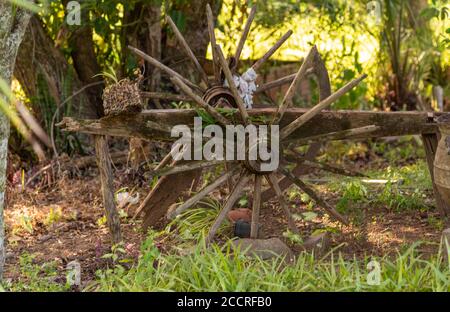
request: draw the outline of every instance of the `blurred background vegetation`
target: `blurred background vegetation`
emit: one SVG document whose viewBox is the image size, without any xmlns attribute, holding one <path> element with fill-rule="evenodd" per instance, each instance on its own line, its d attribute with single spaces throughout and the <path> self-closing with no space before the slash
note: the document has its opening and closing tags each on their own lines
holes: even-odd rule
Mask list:
<svg viewBox="0 0 450 312">
<path fill-rule="evenodd" d="M 130 44 L 147 52 L 191 79 L 198 78 L 165 21 L 165 16 L 171 16 L 206 69 L 211 58 L 211 51 L 206 29 L 205 4 L 210 3 L 216 17 L 216 36 L 227 54 L 233 54 L 251 6 L 256 3 L 259 8 L 242 56 L 247 66 L 257 59 L 289 28 L 295 33 L 263 69 L 263 79 L 283 76 L 294 72 L 312 45 L 316 44 L 325 61 L 334 91 L 362 72 L 369 74 L 368 79 L 334 105 L 334 109 L 397 110 L 449 110 L 449 84 L 450 8 L 447 0 L 386 0 L 366 1 L 332 0 L 289 0 L 249 1 L 227 0 L 129 0 L 81 0 L 81 25 L 68 25 L 68 0 L 48 2 L 42 12 L 33 16 L 18 55 L 13 86 L 16 96 L 26 104 L 46 131 L 53 134 L 56 150 L 70 154 L 85 152 L 76 135 L 58 132 L 54 125 L 65 115 L 73 115 L 85 118 L 99 118 L 103 113 L 101 95 L 105 84 L 111 83 L 106 77 L 122 78 L 132 76 L 136 68 L 141 68 L 145 77 L 143 89 L 173 91 L 167 79 L 128 52 L 126 46 Z M 19 135 L 13 133 L 10 145 L 13 152 L 25 156 L 27 149 Z M 299 106 L 313 105 L 318 96 L 312 90 L 308 96 L 295 102 Z M 174 103 L 148 103 L 149 108 L 170 107 Z"/>
</svg>

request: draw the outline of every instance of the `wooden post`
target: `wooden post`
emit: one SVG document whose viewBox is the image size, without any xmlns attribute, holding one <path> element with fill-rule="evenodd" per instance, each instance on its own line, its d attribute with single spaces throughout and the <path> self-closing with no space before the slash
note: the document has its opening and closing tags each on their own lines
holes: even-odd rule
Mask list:
<svg viewBox="0 0 450 312">
<path fill-rule="evenodd" d="M 121 234 L 119 213 L 118 214 L 114 200 L 114 194 L 113 179 L 108 145 L 106 137 L 101 135 L 95 135 L 95 145 L 97 160 L 97 164 L 100 174 L 101 186 L 103 201 L 107 219 L 107 223 L 109 228 L 113 245 L 119 243 L 122 239 Z"/>
</svg>

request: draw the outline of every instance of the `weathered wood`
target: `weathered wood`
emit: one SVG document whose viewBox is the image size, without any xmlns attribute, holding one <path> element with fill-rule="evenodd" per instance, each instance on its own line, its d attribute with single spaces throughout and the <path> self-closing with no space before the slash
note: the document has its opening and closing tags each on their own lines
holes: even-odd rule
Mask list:
<svg viewBox="0 0 450 312">
<path fill-rule="evenodd" d="M 228 64 L 219 45 L 216 45 L 215 47 L 219 62 L 222 68 L 222 70 L 224 74 L 229 87 L 234 97 L 243 121 L 244 121 L 244 124 L 248 124 L 248 114 L 243 101 L 234 82 L 234 80 L 231 71 L 228 66 Z"/>
<path fill-rule="evenodd" d="M 295 141 L 295 145 L 299 146 L 304 145 L 320 142 L 325 142 L 335 140 L 356 139 L 361 138 L 370 137 L 372 132 L 379 130 L 380 126 L 370 125 L 369 126 L 365 126 L 357 128 L 350 129 L 322 134 L 304 138 L 300 139 L 293 139 L 292 141 Z M 292 140 L 286 140 L 286 141 L 290 141 Z"/>
<path fill-rule="evenodd" d="M 288 30 L 275 44 L 275 45 L 268 50 L 264 55 L 264 56 L 252 65 L 253 70 L 257 71 L 265 61 L 266 61 L 271 57 L 292 34 L 293 32 L 292 30 Z"/>
<path fill-rule="evenodd" d="M 222 185 L 227 181 L 229 177 L 233 176 L 235 174 L 239 167 L 235 167 L 217 179 L 212 183 L 208 185 L 201 190 L 178 207 L 166 217 L 172 219 L 179 215 L 196 204 L 211 192 Z"/>
<path fill-rule="evenodd" d="M 311 144 L 305 154 L 305 158 L 309 160 L 313 160 L 319 152 L 321 148 L 321 144 Z M 301 176 L 306 174 L 312 171 L 311 167 L 304 166 L 299 162 L 296 167 L 292 169 L 291 173 L 297 176 Z M 263 191 L 262 196 L 262 202 L 266 202 L 272 198 L 276 196 L 276 195 L 272 188 L 269 187 Z M 283 176 L 278 182 L 282 191 L 286 190 L 289 187 L 293 184 L 291 180 Z"/>
<path fill-rule="evenodd" d="M 213 69 L 216 82 L 219 83 L 221 82 L 220 72 L 218 66 L 218 58 L 217 53 L 214 47 L 216 46 L 216 40 L 214 28 L 214 19 L 213 15 L 212 10 L 209 4 L 207 4 L 206 7 L 206 13 L 208 25 L 208 32 L 209 34 L 212 51 L 213 62 Z"/>
<path fill-rule="evenodd" d="M 196 171 L 192 171 L 179 175 L 171 175 L 160 178 L 155 186 L 145 200 L 141 205 L 142 207 L 134 217 L 143 212 L 143 228 L 146 229 L 151 226 L 155 226 L 166 214 L 169 208 L 172 204 L 176 203 L 180 196 L 190 189 L 193 180 L 194 180 L 201 174 L 201 170 Z"/>
<path fill-rule="evenodd" d="M 211 161 L 193 161 L 189 163 L 180 164 L 180 165 L 172 167 L 164 168 L 158 170 L 154 170 L 150 173 L 154 176 L 164 176 L 178 174 L 183 173 L 194 170 L 197 170 L 210 167 L 216 166 L 224 163 L 226 161 L 222 160 L 213 160 Z"/>
<path fill-rule="evenodd" d="M 215 108 L 207 104 L 201 97 L 197 95 L 185 84 L 177 77 L 170 77 L 171 81 L 176 85 L 185 93 L 190 97 L 191 97 L 194 102 L 198 104 L 199 107 L 204 109 L 217 121 L 223 125 L 225 125 L 229 124 L 229 121 L 219 113 L 217 111 Z"/>
<path fill-rule="evenodd" d="M 297 75 L 297 73 L 295 73 L 280 78 L 273 81 L 268 82 L 261 85 L 255 90 L 254 94 L 262 93 L 262 92 L 281 86 L 285 84 L 290 83 L 294 80 Z"/>
<path fill-rule="evenodd" d="M 114 200 L 114 194 L 113 177 L 110 160 L 108 144 L 105 136 L 97 135 L 95 137 L 95 147 L 97 159 L 97 165 L 99 169 L 101 184 L 101 189 L 108 227 L 109 227 L 111 237 L 113 244 L 119 243 L 122 239 L 121 234 L 119 213 L 118 214 Z"/>
<path fill-rule="evenodd" d="M 251 232 L 250 237 L 254 239 L 258 238 L 259 223 L 260 211 L 261 201 L 262 179 L 262 175 L 256 174 L 255 176 L 255 180 L 253 198 L 252 211 L 251 228 Z"/>
<path fill-rule="evenodd" d="M 310 160 L 306 159 L 306 157 L 298 155 L 297 152 L 293 154 L 288 154 L 283 156 L 284 160 L 289 161 L 287 162 L 292 162 L 317 169 L 323 170 L 334 173 L 340 175 L 355 177 L 366 177 L 365 175 L 359 172 L 354 171 L 330 165 L 320 162 L 314 160 Z"/>
<path fill-rule="evenodd" d="M 311 69 L 317 80 L 319 91 L 319 101 L 322 101 L 331 95 L 331 86 L 328 72 L 324 63 L 321 57 L 320 53 L 316 53 L 313 62 Z M 312 143 L 309 147 L 305 154 L 305 158 L 309 160 L 313 160 L 319 152 L 323 143 Z M 305 174 L 311 171 L 311 167 L 302 166 L 301 164 L 297 164 L 297 166 L 292 169 L 292 173 L 296 176 L 300 176 Z M 272 188 L 268 188 L 263 191 L 262 196 L 262 202 L 265 202 L 276 195 Z M 289 187 L 293 183 L 287 177 L 283 177 L 279 182 L 280 187 L 283 191 Z M 354 127 L 363 126 L 363 124 L 357 126 L 353 125 Z M 301 129 L 305 130 L 306 125 Z M 331 130 L 328 132 L 337 131 L 335 130 Z M 317 120 L 318 121 L 323 122 L 323 120 Z M 308 127 L 311 123 L 307 123 Z M 352 119 L 350 122 L 355 120 Z M 342 122 L 340 120 L 338 123 Z M 316 120 L 315 118 L 312 120 Z"/>
<path fill-rule="evenodd" d="M 191 82 L 178 73 L 147 54 L 140 50 L 131 46 L 128 46 L 128 49 L 136 55 L 142 58 L 149 63 L 164 72 L 170 77 L 175 77 L 179 79 L 184 82 L 184 83 L 190 87 L 200 91 L 201 92 L 205 91 L 200 87 Z"/>
<path fill-rule="evenodd" d="M 287 91 L 277 111 L 272 122 L 274 124 L 278 124 L 283 117 L 286 110 L 291 103 L 300 82 L 305 78 L 307 70 L 312 63 L 315 56 L 318 52 L 316 46 L 313 47 L 308 54 L 301 65 L 299 69 Z"/>
<path fill-rule="evenodd" d="M 159 185 L 162 181 L 166 181 L 163 179 L 167 176 L 165 176 L 158 180 L 158 181 L 155 186 L 147 195 L 141 203 L 135 212 L 135 214 L 133 218 L 134 219 L 141 214 L 148 205 L 149 201 L 151 200 L 154 195 L 156 189 L 158 189 Z M 156 167 L 157 169 L 158 170 L 163 167 L 168 163 L 169 163 L 171 159 L 171 155 L 169 152 L 164 158 L 160 164 Z M 180 161 L 172 160 L 170 167 L 171 167 L 178 163 Z"/>
<path fill-rule="evenodd" d="M 240 60 L 240 56 L 246 40 L 247 39 L 250 28 L 256 13 L 256 5 L 254 5 L 251 9 L 242 34 L 240 39 L 234 56 L 236 63 L 235 67 L 237 68 Z"/>
<path fill-rule="evenodd" d="M 277 179 L 275 175 L 275 174 L 272 173 L 265 176 L 268 182 L 274 190 L 281 207 L 283 210 L 286 216 L 288 224 L 289 229 L 295 234 L 299 234 L 299 231 L 295 224 L 293 217 L 285 200 Z"/>
<path fill-rule="evenodd" d="M 438 131 L 436 124 L 428 122 L 428 112 L 383 112 L 361 111 L 323 111 L 290 135 L 288 139 L 297 139 L 371 125 L 379 126 L 381 128 L 371 133 L 369 137 L 379 137 L 434 133 Z M 147 121 L 163 124 L 170 128 L 176 125 L 187 125 L 193 128 L 193 122 L 198 113 L 194 110 L 181 110 L 169 109 L 167 110 L 145 110 L 140 113 L 106 117 L 98 120 L 80 120 L 66 117 L 58 126 L 67 131 L 125 137 L 137 137 L 149 140 L 173 142 L 179 138 L 172 138 L 167 132 L 147 127 Z M 282 127 L 305 113 L 306 109 L 289 108 L 286 112 L 280 126 Z M 269 120 L 275 111 L 273 107 L 248 110 L 250 119 L 254 116 L 260 116 Z M 434 113 L 435 117 L 443 113 Z M 230 112 L 230 114 L 240 114 L 237 112 Z"/>
<path fill-rule="evenodd" d="M 210 229 L 205 241 L 207 245 L 209 245 L 217 232 L 220 226 L 223 222 L 225 218 L 228 213 L 233 207 L 236 202 L 239 198 L 242 193 L 244 188 L 250 177 L 246 172 L 243 172 L 240 177 L 233 190 L 227 199 L 226 203 L 225 203 L 215 221 Z"/>
<path fill-rule="evenodd" d="M 312 189 L 286 169 L 284 168 L 280 168 L 279 171 L 288 178 L 295 184 L 310 197 L 316 202 L 316 204 L 325 209 L 332 217 L 346 225 L 349 224 L 348 220 L 338 212 L 332 207 L 324 200 Z"/>
<path fill-rule="evenodd" d="M 367 77 L 365 74 L 360 77 L 355 79 L 348 83 L 340 89 L 332 94 L 328 97 L 319 103 L 285 127 L 280 131 L 280 136 L 281 140 L 285 139 L 293 132 L 301 127 L 319 113 L 341 97 L 353 88 L 358 85 L 361 81 Z"/>
<path fill-rule="evenodd" d="M 162 100 L 173 101 L 177 101 L 192 102 L 193 100 L 189 97 L 184 95 L 180 95 L 168 93 L 154 92 L 147 92 L 143 91 L 140 93 L 142 98 L 146 98 Z"/>
</svg>

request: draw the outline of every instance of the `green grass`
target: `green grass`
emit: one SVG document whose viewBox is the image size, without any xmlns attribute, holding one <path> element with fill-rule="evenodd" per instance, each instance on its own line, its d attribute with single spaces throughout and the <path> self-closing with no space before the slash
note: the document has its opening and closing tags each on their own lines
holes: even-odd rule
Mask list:
<svg viewBox="0 0 450 312">
<path fill-rule="evenodd" d="M 66 291 L 70 288 L 68 285 L 57 282 L 58 273 L 56 263 L 54 262 L 50 262 L 42 264 L 38 264 L 34 263 L 35 256 L 24 252 L 19 259 L 19 270 L 20 268 L 19 277 L 13 281 L 15 282 L 6 281 L 2 284 L 0 284 L 0 291 L 23 292 L 55 292 Z"/>
<path fill-rule="evenodd" d="M 433 204 L 429 199 L 432 195 L 432 186 L 427 164 L 422 160 L 416 161 L 416 163 L 399 167 L 391 167 L 381 170 L 374 170 L 367 172 L 369 179 L 381 179 L 389 181 L 384 184 L 371 184 L 364 181 L 367 179 L 359 178 L 345 178 L 333 179 L 326 187 L 331 191 L 339 194 L 340 198 L 336 206 L 339 211 L 345 213 L 353 210 L 352 208 L 364 205 L 381 206 L 397 212 L 408 210 L 425 210 L 431 208 Z"/>
<path fill-rule="evenodd" d="M 197 242 L 199 238 L 207 232 L 214 222 L 219 212 L 222 207 L 219 201 L 211 197 L 207 197 L 201 201 L 192 208 L 185 211 L 168 224 L 164 232 L 166 234 L 177 234 L 176 238 L 177 242 L 181 244 L 187 241 L 193 241 Z M 220 237 L 228 231 L 231 227 L 227 219 L 219 228 L 217 234 Z"/>
<path fill-rule="evenodd" d="M 207 249 L 202 243 L 198 245 L 188 254 L 162 254 L 156 246 L 151 235 L 143 245 L 142 253 L 137 264 L 128 270 L 118 264 L 110 269 L 97 272 L 98 279 L 84 290 L 89 291 L 240 291 L 450 291 L 450 263 L 438 255 L 426 260 L 421 258 L 418 254 L 416 246 L 412 246 L 403 253 L 392 257 L 373 258 L 368 257 L 363 260 L 346 260 L 339 254 L 332 254 L 324 259 L 314 259 L 314 255 L 303 253 L 291 264 L 286 264 L 282 258 L 266 261 L 247 257 L 240 251 L 233 251 L 229 242 L 222 247 L 215 245 Z M 370 271 L 367 266 L 372 259 L 380 263 L 380 285 L 370 285 L 366 279 Z"/>
</svg>

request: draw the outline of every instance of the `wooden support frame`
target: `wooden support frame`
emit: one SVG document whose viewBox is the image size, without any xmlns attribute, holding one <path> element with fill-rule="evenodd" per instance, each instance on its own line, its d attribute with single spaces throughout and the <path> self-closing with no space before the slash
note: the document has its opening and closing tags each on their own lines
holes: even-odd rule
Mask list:
<svg viewBox="0 0 450 312">
<path fill-rule="evenodd" d="M 377 112 L 355 111 L 323 111 L 304 124 L 301 131 L 294 131 L 289 137 L 289 141 L 304 140 L 312 136 L 317 136 L 332 132 L 337 132 L 372 125 L 378 128 L 374 131 L 366 134 L 360 138 L 411 135 L 421 135 L 423 140 L 428 164 L 433 183 L 437 206 L 443 214 L 450 209 L 443 201 L 436 188 L 433 176 L 433 163 L 438 141 L 439 133 L 438 126 L 432 121 L 442 113 L 418 112 Z M 65 118 L 59 125 L 66 131 L 77 131 L 96 135 L 96 148 L 101 172 L 102 186 L 105 207 L 111 221 L 109 224 L 114 241 L 120 237 L 120 226 L 116 225 L 115 219 L 113 195 L 109 194 L 105 190 L 110 182 L 108 176 L 108 160 L 104 157 L 106 145 L 101 139 L 106 135 L 129 137 L 138 137 L 150 140 L 173 141 L 168 132 L 151 126 L 153 124 L 163 124 L 169 128 L 179 124 L 191 125 L 193 119 L 198 113 L 193 110 L 149 110 L 136 114 L 129 114 L 107 117 L 97 120 L 78 120 L 71 118 Z M 275 108 L 248 110 L 250 120 L 254 115 L 269 120 L 274 116 Z M 289 123 L 305 113 L 306 109 L 287 109 L 281 125 Z M 264 190 L 261 195 L 261 202 L 266 201 L 274 195 L 270 190 Z M 296 176 L 305 174 L 309 169 L 301 166 L 292 172 Z M 279 182 L 282 191 L 291 184 L 288 180 L 282 178 Z M 148 219 L 156 220 L 163 214 L 152 211 L 147 211 L 153 217 Z M 239 110 L 230 112 L 238 116 Z M 170 200 L 163 200 L 167 205 Z M 115 234 L 118 227 L 119 235 Z M 182 189 L 188 187 L 183 184 Z M 359 138 L 358 136 L 351 139 Z"/>
<path fill-rule="evenodd" d="M 108 144 L 106 136 L 96 135 L 95 138 L 95 146 L 97 161 L 97 165 L 99 169 L 103 202 L 107 219 L 107 223 L 109 228 L 112 241 L 113 244 L 117 244 L 122 240 L 119 215 L 115 204 L 114 197 L 113 175 L 112 172 Z"/>
<path fill-rule="evenodd" d="M 324 110 L 303 125 L 301 129 L 294 131 L 289 137 L 289 141 L 295 141 L 295 139 L 304 139 L 308 137 L 373 125 L 381 128 L 361 137 L 377 137 L 430 134 L 439 132 L 437 125 L 428 121 L 429 117 L 427 112 L 383 112 L 361 111 L 328 111 Z M 62 122 L 58 124 L 63 130 L 93 134 L 127 137 L 136 137 L 150 140 L 171 142 L 176 140 L 166 131 L 149 126 L 149 124 L 163 124 L 167 128 L 171 128 L 176 125 L 184 125 L 193 126 L 193 121 L 197 114 L 196 110 L 182 109 L 169 109 L 165 110 L 146 110 L 136 114 L 128 114 L 106 117 L 96 120 L 79 120 L 65 116 Z M 254 117 L 270 120 L 276 112 L 277 108 L 260 108 L 248 110 L 250 120 Z M 280 125 L 280 129 L 305 113 L 307 109 L 291 108 L 286 110 L 283 120 Z M 230 114 L 234 114 L 234 118 L 239 118 L 239 112 L 231 109 Z M 441 113 L 434 113 L 438 117 Z M 360 138 L 356 135 L 353 139 Z"/>
</svg>

